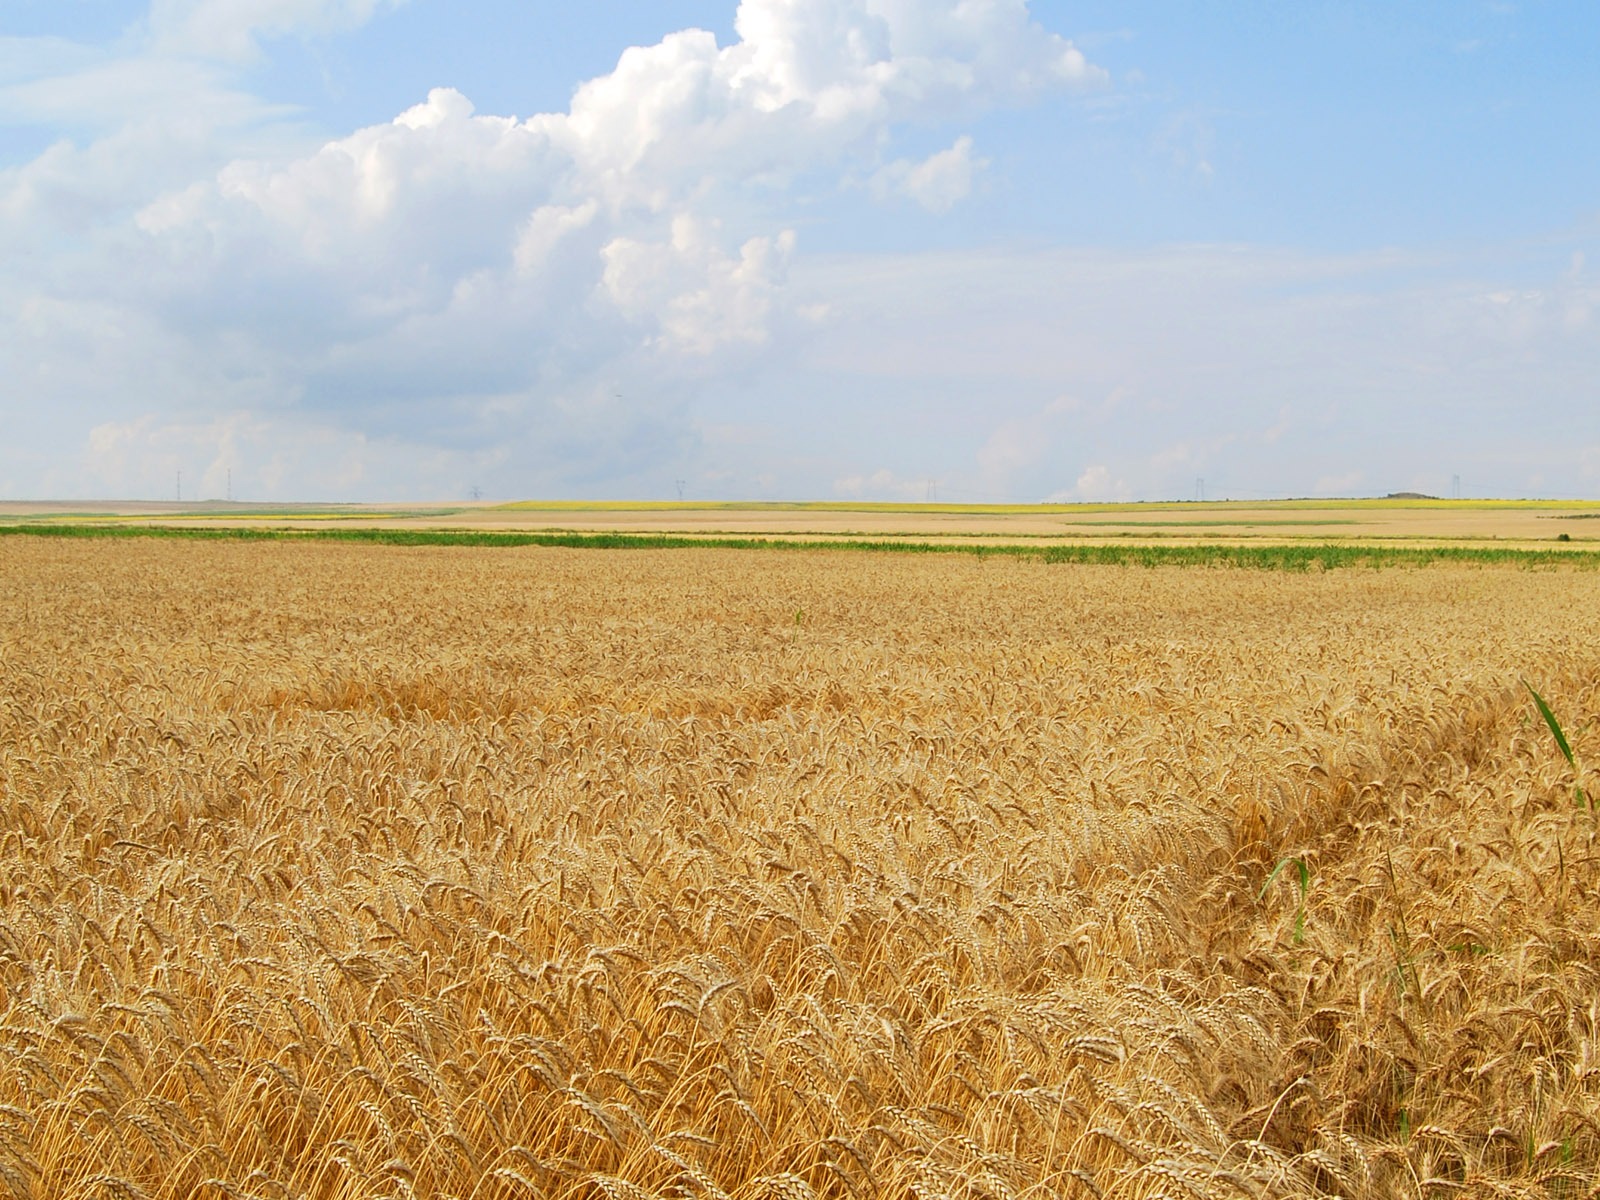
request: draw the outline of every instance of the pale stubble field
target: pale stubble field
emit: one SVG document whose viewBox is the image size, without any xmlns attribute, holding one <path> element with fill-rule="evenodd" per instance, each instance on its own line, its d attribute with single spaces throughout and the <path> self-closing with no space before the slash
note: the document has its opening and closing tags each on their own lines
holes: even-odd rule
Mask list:
<svg viewBox="0 0 1600 1200">
<path fill-rule="evenodd" d="M 891 1198 L 1585 1195 L 1600 1168 L 1600 876 L 1593 817 L 1573 805 L 1573 777 L 1519 680 L 1537 685 L 1590 756 L 1600 699 L 1600 576 L 1587 571 L 1441 567 L 1312 573 L 1087 567 L 968 557 L 695 550 L 611 551 L 4 539 L 0 547 L 0 1188 L 21 1196 Z"/>
</svg>

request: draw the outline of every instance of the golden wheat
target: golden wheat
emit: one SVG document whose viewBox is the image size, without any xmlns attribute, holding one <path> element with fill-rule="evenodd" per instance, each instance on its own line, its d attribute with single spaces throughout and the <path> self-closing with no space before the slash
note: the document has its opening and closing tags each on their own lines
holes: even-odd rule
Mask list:
<svg viewBox="0 0 1600 1200">
<path fill-rule="evenodd" d="M 1518 680 L 1532 679 L 1575 734 L 1600 711 L 1600 586 L 1586 573 L 1446 568 L 1306 574 L 1056 567 L 1024 562 L 877 556 L 35 541 L 0 540 L 0 1188 L 20 1197 L 590 1197 L 594 1200 L 1036 1200 L 1047 1197 L 1585 1195 L 1600 1168 L 1600 873 L 1596 827 Z"/>
</svg>

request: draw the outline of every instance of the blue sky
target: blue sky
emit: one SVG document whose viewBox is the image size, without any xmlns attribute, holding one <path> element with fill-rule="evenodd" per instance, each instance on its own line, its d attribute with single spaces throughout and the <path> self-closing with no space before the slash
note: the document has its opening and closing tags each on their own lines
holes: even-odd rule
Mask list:
<svg viewBox="0 0 1600 1200">
<path fill-rule="evenodd" d="M 1600 9 L 1581 3 L 1070 3 L 1065 0 L 789 0 L 443 4 L 440 0 L 0 0 L 0 412 L 0 497 L 168 497 L 181 470 L 188 496 L 398 500 L 546 496 L 702 497 L 1009 500 L 1191 497 L 1354 494 L 1399 490 L 1557 496 L 1600 495 Z"/>
</svg>

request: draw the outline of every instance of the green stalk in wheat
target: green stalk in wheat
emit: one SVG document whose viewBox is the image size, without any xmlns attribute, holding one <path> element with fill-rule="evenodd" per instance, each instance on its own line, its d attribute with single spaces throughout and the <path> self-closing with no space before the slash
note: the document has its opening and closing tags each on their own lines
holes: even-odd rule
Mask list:
<svg viewBox="0 0 1600 1200">
<path fill-rule="evenodd" d="M 1594 800 L 1587 796 L 1582 786 L 1582 770 L 1559 721 L 1540 693 L 1524 680 L 1524 685 L 1532 696 L 1540 714 L 1553 735 L 1560 750 L 1574 772 L 1574 790 L 1576 803 L 1581 807 L 1586 806 L 1594 812 Z"/>
</svg>

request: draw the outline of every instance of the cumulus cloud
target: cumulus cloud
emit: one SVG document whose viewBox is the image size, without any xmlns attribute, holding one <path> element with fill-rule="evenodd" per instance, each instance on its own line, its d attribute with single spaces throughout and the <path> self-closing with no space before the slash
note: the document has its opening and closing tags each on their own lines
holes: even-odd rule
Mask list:
<svg viewBox="0 0 1600 1200">
<path fill-rule="evenodd" d="M 643 242 L 618 236 L 603 247 L 601 289 L 621 314 L 637 319 L 654 319 L 661 330 L 652 343 L 703 356 L 728 342 L 762 343 L 768 339 L 767 319 L 788 257 L 792 254 L 796 240 L 793 231 L 784 231 L 775 238 L 755 237 L 744 242 L 736 257 L 723 252 L 715 240 L 715 229 L 684 213 L 673 221 L 670 239 L 659 242 Z"/>
<path fill-rule="evenodd" d="M 1124 481 L 1114 478 L 1110 469 L 1105 464 L 1091 464 L 1079 475 L 1072 489 L 1056 493 L 1049 498 L 1055 502 L 1107 502 L 1129 499 L 1129 488 Z"/>
<path fill-rule="evenodd" d="M 896 195 L 905 196 L 932 213 L 946 213 L 971 192 L 974 175 L 987 165 L 986 161 L 972 157 L 973 138 L 963 135 L 950 148 L 936 153 L 921 162 L 899 159 L 879 169 L 872 178 L 871 184 L 874 195 L 881 199 Z"/>
<path fill-rule="evenodd" d="M 85 143 L 62 142 L 31 163 L 0 173 L 0 223 L 9 223 L 0 312 L 48 297 L 54 316 L 10 357 L 46 398 L 83 365 L 59 362 L 83 325 L 138 327 L 160 369 L 122 377 L 117 412 L 100 411 L 94 452 L 82 456 L 84 479 L 132 482 L 110 448 L 138 444 L 157 462 L 171 445 L 192 456 L 223 435 L 266 454 L 271 428 L 321 429 L 358 459 L 410 436 L 421 459 L 443 444 L 458 470 L 478 469 L 476 447 L 519 445 L 531 470 L 550 461 L 542 447 L 624 463 L 649 456 L 629 447 L 693 445 L 683 405 L 707 374 L 827 318 L 828 297 L 793 297 L 787 281 L 800 246 L 787 211 L 798 187 L 847 194 L 849 182 L 879 172 L 882 187 L 939 213 L 966 196 L 981 165 L 969 136 L 921 162 L 883 162 L 901 124 L 955 122 L 1050 92 L 1101 86 L 1106 76 L 1065 39 L 1040 27 L 1022 0 L 744 0 L 731 45 L 691 29 L 622 52 L 614 71 L 579 86 L 568 110 L 520 117 L 480 113 L 461 91 L 440 87 L 393 119 L 301 149 L 304 130 L 239 88 L 237 69 L 274 37 L 337 34 L 368 22 L 393 0 L 154 0 L 136 53 L 60 54 L 59 69 L 0 91 L 0 102 L 34 118 L 108 125 Z M 50 228 L 64 235 L 48 258 L 22 263 L 15 250 Z M 379 476 L 323 465 L 344 488 Z M 586 418 L 599 406 L 611 424 Z"/>
</svg>

